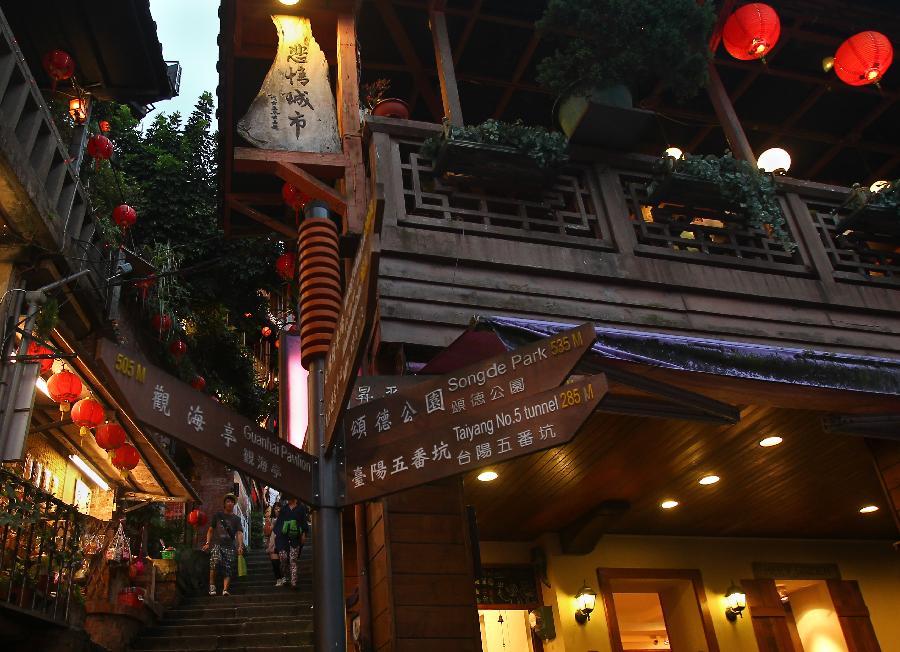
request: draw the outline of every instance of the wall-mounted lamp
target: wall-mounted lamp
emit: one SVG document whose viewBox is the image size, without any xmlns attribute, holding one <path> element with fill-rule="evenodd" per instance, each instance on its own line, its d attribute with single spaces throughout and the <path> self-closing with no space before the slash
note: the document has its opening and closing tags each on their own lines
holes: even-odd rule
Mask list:
<svg viewBox="0 0 900 652">
<path fill-rule="evenodd" d="M 594 610 L 596 602 L 596 594 L 585 581 L 576 596 L 576 606 L 575 619 L 579 624 L 583 624 L 590 620 L 590 613 Z"/>
<path fill-rule="evenodd" d="M 740 615 L 742 619 L 742 613 L 746 606 L 746 595 L 743 590 L 732 582 L 732 584 L 727 590 L 725 595 L 726 605 L 725 613 L 727 620 L 734 623 Z"/>
</svg>

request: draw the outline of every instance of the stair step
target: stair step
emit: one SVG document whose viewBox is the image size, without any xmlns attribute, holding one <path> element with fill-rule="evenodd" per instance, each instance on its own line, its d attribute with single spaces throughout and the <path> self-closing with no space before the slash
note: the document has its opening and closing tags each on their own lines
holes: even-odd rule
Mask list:
<svg viewBox="0 0 900 652">
<path fill-rule="evenodd" d="M 274 612 L 286 618 L 308 615 L 312 612 L 312 604 L 308 601 L 292 601 L 290 602 L 272 602 L 237 605 L 179 607 L 166 612 L 164 623 L 174 623 L 186 620 L 207 619 L 240 619 L 271 616 Z"/>
<path fill-rule="evenodd" d="M 131 645 L 131 650 L 175 650 L 208 651 L 219 650 L 229 647 L 243 647 L 249 650 L 257 650 L 260 646 L 271 645 L 283 645 L 287 642 L 298 644 L 312 645 L 313 641 L 312 629 L 308 631 L 292 633 L 288 636 L 281 633 L 256 633 L 226 634 L 207 636 L 173 636 L 143 637 Z"/>
<path fill-rule="evenodd" d="M 218 652 L 314 652 L 314 645 L 301 642 L 295 645 L 254 645 L 246 646 L 242 645 L 236 646 L 221 646 L 214 649 Z M 168 648 L 166 652 L 193 652 L 192 648 L 180 647 L 178 648 Z M 132 650 L 137 650 L 137 648 L 129 648 Z"/>
<path fill-rule="evenodd" d="M 247 617 L 212 617 L 182 618 L 175 620 L 167 619 L 155 626 L 146 630 L 149 635 L 156 635 L 165 629 L 199 627 L 215 627 L 235 625 L 243 623 L 256 623 L 262 626 L 272 623 L 280 622 L 301 623 L 312 622 L 313 610 L 307 606 L 296 610 L 286 610 L 280 609 L 275 612 L 277 616 L 270 610 L 263 615 Z"/>
<path fill-rule="evenodd" d="M 254 633 L 267 634 L 282 634 L 305 633 L 312 631 L 313 623 L 311 614 L 289 618 L 277 617 L 249 618 L 237 620 L 229 620 L 219 623 L 210 623 L 204 619 L 200 619 L 156 626 L 143 632 L 141 636 L 152 637 L 195 636 L 217 636 Z"/>
</svg>

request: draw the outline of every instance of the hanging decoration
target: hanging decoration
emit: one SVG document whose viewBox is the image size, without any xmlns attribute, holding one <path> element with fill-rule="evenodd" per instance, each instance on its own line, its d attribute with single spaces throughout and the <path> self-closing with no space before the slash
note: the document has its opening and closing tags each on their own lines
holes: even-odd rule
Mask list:
<svg viewBox="0 0 900 652">
<path fill-rule="evenodd" d="M 285 204 L 295 212 L 295 218 L 299 220 L 299 215 L 307 201 L 311 198 L 289 183 L 285 182 L 282 187 L 281 194 Z"/>
<path fill-rule="evenodd" d="M 124 232 L 136 223 L 137 217 L 135 209 L 126 204 L 122 204 L 113 209 L 113 219 L 116 225 Z"/>
<path fill-rule="evenodd" d="M 131 556 L 129 542 L 124 532 L 124 519 L 120 519 L 117 531 L 109 545 L 106 552 L 106 559 L 110 562 L 117 563 L 130 560 Z"/>
<path fill-rule="evenodd" d="M 296 254 L 292 252 L 288 252 L 279 256 L 275 264 L 276 273 L 284 280 L 289 281 L 293 279 L 294 277 L 296 265 Z"/>
<path fill-rule="evenodd" d="M 187 353 L 187 345 L 183 340 L 179 339 L 174 339 L 170 344 L 169 349 L 170 353 L 177 359 L 181 358 L 185 354 Z"/>
<path fill-rule="evenodd" d="M 188 516 L 188 520 L 189 524 L 195 527 L 201 527 L 207 523 L 207 516 L 204 512 L 199 509 L 195 509 L 190 512 Z"/>
<path fill-rule="evenodd" d="M 170 316 L 166 314 L 155 314 L 151 320 L 151 325 L 154 331 L 160 336 L 171 329 L 172 325 L 172 320 Z"/>
<path fill-rule="evenodd" d="M 206 381 L 204 377 L 200 375 L 196 375 L 191 381 L 190 384 L 195 390 L 200 391 L 204 390 L 206 386 Z"/>
<path fill-rule="evenodd" d="M 871 84 L 878 84 L 892 63 L 893 49 L 890 40 L 884 35 L 875 31 L 866 31 L 854 35 L 842 43 L 835 54 L 833 68 L 838 77 L 847 84 L 853 86 L 861 86 Z"/>
<path fill-rule="evenodd" d="M 272 333 L 272 329 L 270 326 L 266 325 L 266 326 L 262 327 L 261 331 L 262 337 L 266 338 L 270 337 Z"/>
<path fill-rule="evenodd" d="M 107 423 L 97 426 L 95 433 L 95 438 L 97 445 L 108 452 L 118 449 L 126 443 L 126 433 L 123 427 L 116 423 Z"/>
<path fill-rule="evenodd" d="M 140 457 L 138 451 L 133 445 L 126 443 L 115 449 L 111 457 L 112 464 L 121 471 L 125 472 L 133 470 L 137 466 L 140 461 Z"/>
<path fill-rule="evenodd" d="M 33 340 L 28 343 L 27 354 L 29 356 L 48 355 L 52 355 L 53 353 L 49 348 L 42 345 Z M 42 375 L 50 371 L 54 362 L 53 358 L 42 358 L 36 361 L 40 366 L 40 374 Z"/>
<path fill-rule="evenodd" d="M 80 427 L 80 435 L 83 437 L 90 434 L 90 429 L 95 428 L 101 425 L 105 417 L 105 412 L 102 404 L 92 398 L 86 398 L 79 401 L 72 406 L 71 414 L 71 418 L 74 424 Z"/>
<path fill-rule="evenodd" d="M 53 92 L 56 92 L 57 82 L 69 79 L 74 75 L 75 69 L 75 63 L 73 58 L 67 52 L 60 50 L 52 50 L 44 55 L 42 60 L 43 68 L 51 79 L 51 87 Z"/>
<path fill-rule="evenodd" d="M 106 120 L 103 120 L 99 121 L 99 128 L 102 133 L 107 133 L 111 130 L 110 123 Z"/>
<path fill-rule="evenodd" d="M 138 291 L 141 297 L 142 301 L 146 301 L 148 297 L 150 291 L 155 283 L 155 279 L 151 277 L 143 279 L 134 282 L 134 286 Z"/>
<path fill-rule="evenodd" d="M 85 101 L 80 97 L 75 97 L 69 100 L 69 108 L 68 112 L 73 121 L 77 125 L 83 125 L 87 119 L 87 112 L 85 106 Z"/>
<path fill-rule="evenodd" d="M 78 398 L 82 391 L 82 383 L 80 379 L 76 374 L 63 368 L 61 371 L 51 376 L 47 383 L 48 392 L 52 400 L 59 403 L 60 412 L 63 413 L 70 411 L 70 404 Z"/>
<path fill-rule="evenodd" d="M 95 168 L 99 168 L 101 160 L 108 160 L 112 157 L 114 148 L 111 140 L 105 136 L 100 134 L 95 134 L 88 140 L 87 149 L 88 154 L 95 160 Z"/>
<path fill-rule="evenodd" d="M 763 58 L 776 44 L 780 35 L 780 20 L 778 15 L 771 6 L 761 3 L 752 3 L 743 6 L 736 10 L 727 20 L 723 29 L 722 38 L 725 47 L 729 54 L 739 60 L 751 60 Z"/>
</svg>

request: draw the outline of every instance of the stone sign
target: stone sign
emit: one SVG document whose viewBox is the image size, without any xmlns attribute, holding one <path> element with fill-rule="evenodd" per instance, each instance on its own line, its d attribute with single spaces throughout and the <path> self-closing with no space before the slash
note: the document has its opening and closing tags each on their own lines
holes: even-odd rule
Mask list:
<svg viewBox="0 0 900 652">
<path fill-rule="evenodd" d="M 292 493 L 308 504 L 316 504 L 313 486 L 316 459 L 211 398 L 148 362 L 140 353 L 101 339 L 98 346 L 98 360 L 118 389 L 137 420 L 150 427 L 194 447 L 234 468 L 241 470 L 270 486 Z"/>
<path fill-rule="evenodd" d="M 264 149 L 316 152 L 340 152 L 341 148 L 338 134 L 335 103 L 329 80 L 328 65 L 323 52 L 313 36 L 309 19 L 295 16 L 277 15 L 272 17 L 278 33 L 279 42 L 276 56 L 257 96 L 237 125 L 237 132 L 251 144 Z"/>
</svg>

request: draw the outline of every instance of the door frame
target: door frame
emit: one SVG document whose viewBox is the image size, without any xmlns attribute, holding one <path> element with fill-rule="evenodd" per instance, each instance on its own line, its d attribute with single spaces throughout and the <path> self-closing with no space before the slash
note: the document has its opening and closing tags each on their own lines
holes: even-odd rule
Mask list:
<svg viewBox="0 0 900 652">
<path fill-rule="evenodd" d="M 685 580 L 691 583 L 701 618 L 701 622 L 709 652 L 720 652 L 709 607 L 701 573 L 698 569 L 615 568 L 598 567 L 596 571 L 601 595 L 606 616 L 612 652 L 624 652 L 619 629 L 611 581 L 617 579 L 678 580 Z"/>
</svg>

